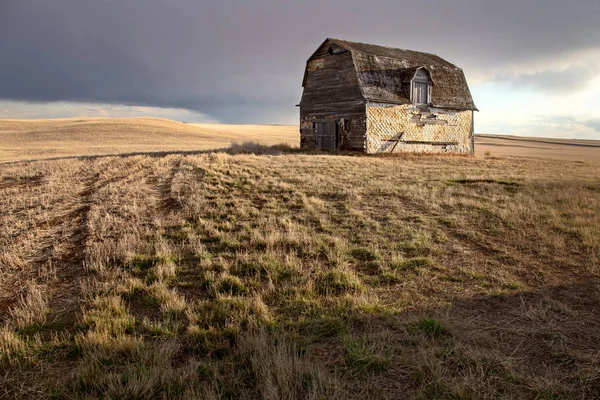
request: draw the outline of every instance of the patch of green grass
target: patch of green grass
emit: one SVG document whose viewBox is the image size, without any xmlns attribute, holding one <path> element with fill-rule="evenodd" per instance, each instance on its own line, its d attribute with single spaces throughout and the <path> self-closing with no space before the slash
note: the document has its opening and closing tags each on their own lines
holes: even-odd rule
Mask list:
<svg viewBox="0 0 600 400">
<path fill-rule="evenodd" d="M 350 255 L 356 260 L 361 261 L 376 261 L 377 259 L 377 254 L 371 249 L 366 248 L 362 247 L 358 247 L 360 248 L 355 248 L 350 251 Z"/>
<path fill-rule="evenodd" d="M 269 278 L 275 282 L 279 282 L 291 279 L 294 276 L 298 274 L 298 266 L 290 262 L 283 262 L 275 257 L 265 255 L 255 259 L 238 263 L 231 268 L 232 273 L 241 277 L 252 277 L 261 280 Z"/>
<path fill-rule="evenodd" d="M 404 277 L 396 271 L 388 267 L 381 266 L 376 275 L 362 274 L 360 276 L 363 282 L 367 285 L 374 287 L 382 286 L 387 285 L 393 285 L 405 281 L 407 277 Z"/>
<path fill-rule="evenodd" d="M 292 294 L 296 289 L 292 289 L 287 292 L 289 293 L 282 294 L 282 297 L 286 295 L 290 297 L 285 303 L 285 305 L 282 309 L 285 314 L 298 318 L 315 318 L 320 316 L 323 314 L 324 310 L 322 303 L 318 299 L 313 296 L 298 293 Z"/>
<path fill-rule="evenodd" d="M 263 304 L 259 304 L 254 298 L 251 302 L 249 298 L 231 297 L 223 297 L 225 296 L 200 302 L 195 306 L 194 311 L 187 314 L 190 323 L 198 326 L 203 329 L 221 329 L 231 327 L 235 327 L 239 329 L 251 326 L 263 325 L 271 323 L 268 308 Z"/>
<path fill-rule="evenodd" d="M 394 260 L 390 262 L 390 268 L 394 270 L 400 270 L 416 272 L 418 273 L 424 270 L 432 268 L 436 266 L 434 262 L 430 259 L 426 257 L 418 257 L 414 258 Z"/>
<path fill-rule="evenodd" d="M 82 327 L 99 332 L 104 332 L 110 335 L 119 335 L 125 333 L 132 333 L 135 325 L 135 318 L 129 314 L 121 298 L 117 296 L 102 297 L 100 296 L 94 299 L 93 303 L 93 308 L 87 311 L 84 315 L 82 321 Z"/>
<path fill-rule="evenodd" d="M 136 288 L 130 292 L 123 295 L 124 300 L 136 301 L 140 304 L 147 307 L 156 306 L 160 304 L 160 303 L 155 297 L 150 294 L 146 288 Z"/>
<path fill-rule="evenodd" d="M 137 272 L 147 272 L 150 268 L 154 266 L 156 260 L 152 257 L 148 257 L 141 255 L 137 254 L 132 257 L 129 263 L 129 267 L 133 270 Z"/>
<path fill-rule="evenodd" d="M 348 328 L 346 320 L 337 316 L 328 316 L 326 315 L 321 317 L 307 320 L 300 325 L 300 332 L 304 335 L 309 335 L 319 339 L 328 338 L 333 338 L 338 337 L 346 333 Z"/>
<path fill-rule="evenodd" d="M 520 282 L 516 280 L 507 280 L 506 282 L 505 280 L 503 287 L 507 289 L 513 290 L 517 290 L 522 288 L 523 286 L 524 285 Z"/>
<path fill-rule="evenodd" d="M 244 284 L 239 277 L 231 275 L 227 275 L 221 279 L 218 285 L 218 291 L 223 294 L 229 294 L 235 296 L 240 296 L 246 294 L 248 290 Z"/>
<path fill-rule="evenodd" d="M 269 268 L 258 260 L 250 260 L 237 263 L 232 267 L 231 272 L 239 276 L 244 277 L 251 277 L 263 279 L 269 277 Z"/>
<path fill-rule="evenodd" d="M 177 228 L 179 227 L 174 227 L 171 229 L 167 230 L 167 232 L 162 236 L 166 239 L 175 243 L 184 243 L 187 239 L 188 241 L 188 234 L 185 230 L 179 229 Z"/>
<path fill-rule="evenodd" d="M 154 267 L 159 263 L 172 263 L 177 264 L 179 260 L 177 256 L 173 255 L 161 257 L 150 257 L 138 254 L 135 254 L 128 263 L 128 267 L 135 272 L 140 273 L 146 273 Z"/>
<path fill-rule="evenodd" d="M 242 246 L 240 242 L 236 239 L 232 237 L 227 234 L 222 234 L 218 241 L 214 246 L 214 250 L 218 252 L 234 252 L 240 250 Z"/>
<path fill-rule="evenodd" d="M 332 270 L 327 272 L 322 272 L 316 279 L 316 292 L 322 295 L 341 295 L 347 293 L 357 293 L 365 291 L 362 283 L 354 274 L 349 271 L 339 270 Z"/>
<path fill-rule="evenodd" d="M 37 322 L 20 328 L 15 329 L 17 333 L 24 335 L 31 335 L 42 331 L 46 329 L 46 324 Z"/>
<path fill-rule="evenodd" d="M 191 353 L 196 353 L 202 355 L 208 355 L 217 359 L 221 359 L 230 353 L 234 347 L 240 332 L 239 328 L 235 327 L 230 327 L 218 329 L 211 328 L 201 328 L 197 326 L 191 326 L 188 330 L 187 335 L 183 338 L 183 342 L 186 352 Z M 202 374 L 201 379 L 213 375 L 214 371 L 209 366 L 205 365 L 200 371 Z"/>
<path fill-rule="evenodd" d="M 214 372 L 210 365 L 204 363 L 200 363 L 196 368 L 196 373 L 199 380 L 202 381 L 208 380 L 214 376 Z"/>
<path fill-rule="evenodd" d="M 154 320 L 144 319 L 142 322 L 142 326 L 144 329 L 144 331 L 154 338 L 168 338 L 175 337 L 178 333 L 181 328 L 179 323 L 171 319 L 167 319 L 163 321 L 158 320 Z"/>
<path fill-rule="evenodd" d="M 420 235 L 412 240 L 404 241 L 399 243 L 396 248 L 400 253 L 410 257 L 428 256 L 436 252 L 435 246 L 431 239 L 431 237 L 427 235 Z"/>
<path fill-rule="evenodd" d="M 378 279 L 381 285 L 389 285 L 399 283 L 403 281 L 402 277 L 401 277 L 394 271 L 386 268 L 381 270 Z"/>
<path fill-rule="evenodd" d="M 451 337 L 452 335 L 449 329 L 441 322 L 435 319 L 431 318 L 421 318 L 416 322 L 415 327 L 417 330 L 425 334 L 430 337 L 437 339 Z"/>
<path fill-rule="evenodd" d="M 387 367 L 391 364 L 391 360 L 387 354 L 385 354 L 385 350 L 382 346 L 364 338 L 358 339 L 349 336 L 343 338 L 342 343 L 344 354 L 344 359 L 346 367 L 360 373 L 376 373 L 385 371 Z"/>
</svg>

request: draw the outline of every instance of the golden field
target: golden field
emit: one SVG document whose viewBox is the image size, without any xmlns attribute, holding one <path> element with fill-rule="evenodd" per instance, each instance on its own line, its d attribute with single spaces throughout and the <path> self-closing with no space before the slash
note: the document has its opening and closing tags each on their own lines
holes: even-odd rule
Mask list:
<svg viewBox="0 0 600 400">
<path fill-rule="evenodd" d="M 189 124 L 164 119 L 142 118 L 103 118 L 91 119 L 16 120 L 0 120 L 0 162 L 69 157 L 143 153 L 186 152 L 222 148 L 228 147 L 233 142 L 256 141 L 268 145 L 283 143 L 299 146 L 299 129 L 289 126 Z"/>
<path fill-rule="evenodd" d="M 44 158 L 42 129 L 37 144 L 1 144 L 0 194 L 0 398 L 229 399 L 333 399 L 461 398 L 592 399 L 600 397 L 600 163 L 584 159 L 566 160 L 503 155 L 489 148 L 477 157 L 422 155 L 374 156 L 301 152 L 280 142 L 294 145 L 291 127 L 180 126 L 180 134 L 197 141 L 185 148 L 178 138 L 163 138 L 166 148 L 160 148 L 161 131 L 150 124 L 135 131 L 135 121 L 128 121 L 136 135 L 120 135 L 122 142 L 107 144 L 96 128 L 47 139 L 56 160 L 18 161 L 20 151 L 24 159 Z M 259 135 L 264 144 L 229 145 L 230 141 L 256 140 Z M 115 156 L 75 157 L 83 154 L 146 153 Z M 86 142 L 73 140 L 73 135 L 97 144 L 86 153 Z M 204 151 L 202 146 L 225 147 L 220 151 Z M 131 137 L 143 136 L 149 141 L 142 145 Z M 289 130 L 288 140 L 276 132 Z"/>
<path fill-rule="evenodd" d="M 264 145 L 285 144 L 295 147 L 299 146 L 299 131 L 297 126 L 243 125 L 201 124 L 188 124 L 164 119 L 142 118 L 88 118 L 82 119 L 24 120 L 0 120 L 0 162 L 46 159 L 85 156 L 178 152 L 187 153 L 228 147 L 232 143 L 254 141 Z M 476 155 L 483 156 L 487 153 L 500 156 L 538 157 L 600 162 L 600 141 L 532 138 L 512 136 L 476 135 Z"/>
</svg>

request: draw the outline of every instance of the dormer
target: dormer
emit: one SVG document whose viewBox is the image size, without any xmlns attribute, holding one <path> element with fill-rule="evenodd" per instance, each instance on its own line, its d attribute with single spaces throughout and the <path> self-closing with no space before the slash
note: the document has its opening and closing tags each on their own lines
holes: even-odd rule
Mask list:
<svg viewBox="0 0 600 400">
<path fill-rule="evenodd" d="M 431 90 L 433 83 L 430 73 L 425 67 L 419 67 L 415 72 L 413 77 L 410 82 L 410 99 L 412 103 L 419 105 L 429 105 L 431 102 Z"/>
</svg>

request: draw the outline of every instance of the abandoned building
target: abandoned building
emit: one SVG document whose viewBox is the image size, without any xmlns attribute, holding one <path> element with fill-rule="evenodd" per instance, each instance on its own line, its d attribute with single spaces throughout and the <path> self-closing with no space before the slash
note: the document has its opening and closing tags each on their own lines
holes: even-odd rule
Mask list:
<svg viewBox="0 0 600 400">
<path fill-rule="evenodd" d="M 327 39 L 307 61 L 303 82 L 303 93 L 300 105 L 300 119 L 301 149 L 339 150 L 355 150 L 369 153 L 392 152 L 441 152 L 474 153 L 474 117 L 475 106 L 462 69 L 434 54 L 345 41 L 336 39 Z"/>
</svg>

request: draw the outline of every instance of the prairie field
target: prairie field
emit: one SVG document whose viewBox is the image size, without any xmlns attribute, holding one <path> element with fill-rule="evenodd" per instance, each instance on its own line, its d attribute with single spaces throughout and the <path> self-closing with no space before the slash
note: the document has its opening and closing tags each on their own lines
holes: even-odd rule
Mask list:
<svg viewBox="0 0 600 400">
<path fill-rule="evenodd" d="M 294 147 L 299 147 L 299 126 L 266 125 L 191 124 L 156 118 L 84 118 L 79 119 L 21 120 L 0 120 L 0 163 L 29 160 L 52 159 L 71 157 L 150 154 L 157 155 L 169 153 L 189 154 L 210 150 L 227 148 L 233 143 L 251 141 L 266 145 L 285 144 Z M 600 162 L 600 140 L 553 139 L 490 135 L 476 135 L 476 155 L 481 156 L 488 154 L 497 156 L 550 158 L 576 161 L 591 161 Z"/>
<path fill-rule="evenodd" d="M 299 127 L 286 126 L 250 125 L 193 124 L 182 123 L 170 120 L 153 118 L 85 118 L 81 119 L 20 120 L 0 120 L 0 163 L 4 162 L 72 157 L 125 154 L 132 155 L 143 153 L 192 152 L 229 147 L 232 143 L 248 141 L 258 141 L 262 144 L 269 145 L 284 143 L 294 146 L 299 146 Z"/>
<path fill-rule="evenodd" d="M 165 137 L 162 149 L 160 135 L 145 127 L 138 132 L 153 144 L 141 144 L 123 134 L 121 145 L 89 137 L 99 148 L 75 154 L 86 146 L 74 143 L 76 131 L 47 147 L 57 150 L 48 161 L 40 143 L 0 143 L 0 398 L 111 399 L 277 399 L 520 398 L 531 399 L 600 399 L 600 164 L 590 159 L 569 160 L 506 155 L 487 149 L 477 157 L 425 155 L 372 156 L 299 152 L 291 136 L 282 138 L 275 127 L 265 128 L 265 135 L 239 127 L 214 140 L 215 152 L 202 147 L 218 129 L 181 124 L 196 141 L 184 149 L 179 138 Z M 229 144 L 250 139 L 263 143 Z M 196 130 L 207 129 L 202 140 Z"/>
</svg>

